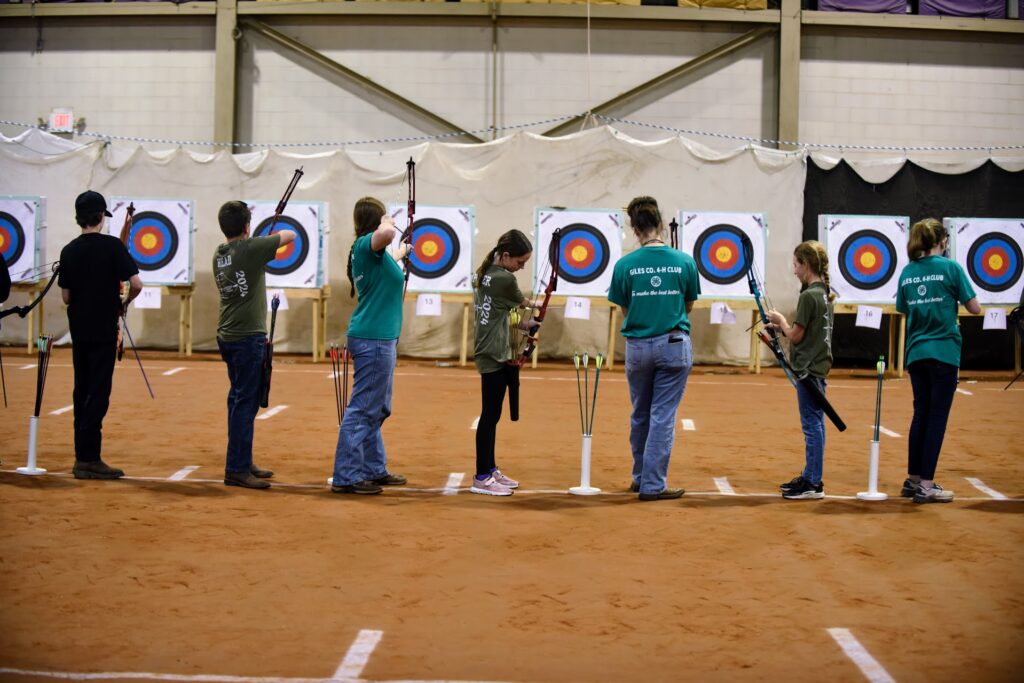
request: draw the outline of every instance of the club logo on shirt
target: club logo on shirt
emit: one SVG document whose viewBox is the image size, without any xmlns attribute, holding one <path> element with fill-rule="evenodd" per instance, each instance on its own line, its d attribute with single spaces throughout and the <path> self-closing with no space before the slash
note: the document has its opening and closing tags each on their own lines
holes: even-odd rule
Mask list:
<svg viewBox="0 0 1024 683">
<path fill-rule="evenodd" d="M 917 292 L 919 296 L 925 296 L 927 292 L 927 287 L 923 284 L 922 284 L 917 287 Z"/>
<path fill-rule="evenodd" d="M 651 278 L 651 285 L 656 288 L 660 287 L 662 283 L 662 279 L 658 276 L 656 275 Z"/>
</svg>

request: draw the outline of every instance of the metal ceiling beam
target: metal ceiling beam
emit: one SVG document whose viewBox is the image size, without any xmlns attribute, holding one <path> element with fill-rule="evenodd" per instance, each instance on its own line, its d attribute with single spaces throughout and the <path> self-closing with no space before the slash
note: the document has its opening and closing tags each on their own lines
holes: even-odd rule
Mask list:
<svg viewBox="0 0 1024 683">
<path fill-rule="evenodd" d="M 392 103 L 426 121 L 445 132 L 459 134 L 464 141 L 473 142 L 483 142 L 483 140 L 441 117 L 353 70 L 329 58 L 305 44 L 280 32 L 260 21 L 248 17 L 239 19 L 239 26 L 245 30 L 254 32 L 276 44 L 300 55 L 335 74 L 364 89 L 387 100 Z"/>
<path fill-rule="evenodd" d="M 774 34 L 777 29 L 774 25 L 754 29 L 679 66 L 639 85 L 634 88 L 592 108 L 589 113 L 597 115 L 606 114 L 658 88 L 666 86 L 687 76 L 699 69 L 721 58 L 749 45 L 763 37 Z M 585 119 L 587 115 L 580 115 L 562 123 L 545 132 L 544 135 L 555 136 L 567 131 L 578 125 Z"/>
</svg>

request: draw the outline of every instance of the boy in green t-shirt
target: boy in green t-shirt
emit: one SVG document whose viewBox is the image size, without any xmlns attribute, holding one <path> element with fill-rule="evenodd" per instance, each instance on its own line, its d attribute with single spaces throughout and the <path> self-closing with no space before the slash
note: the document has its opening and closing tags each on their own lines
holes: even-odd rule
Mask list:
<svg viewBox="0 0 1024 683">
<path fill-rule="evenodd" d="M 222 206 L 218 214 L 218 221 L 227 241 L 215 250 L 212 267 L 220 298 L 217 342 L 222 358 L 227 365 L 231 387 L 228 396 L 228 441 L 224 481 L 225 485 L 264 489 L 271 485 L 264 480 L 274 475 L 271 471 L 261 469 L 253 463 L 252 450 L 254 420 L 259 408 L 259 393 L 267 339 L 266 314 L 265 265 L 275 258 L 277 250 L 295 240 L 295 232 L 287 230 L 264 237 L 249 238 L 251 211 L 242 201 L 229 201 Z"/>
</svg>

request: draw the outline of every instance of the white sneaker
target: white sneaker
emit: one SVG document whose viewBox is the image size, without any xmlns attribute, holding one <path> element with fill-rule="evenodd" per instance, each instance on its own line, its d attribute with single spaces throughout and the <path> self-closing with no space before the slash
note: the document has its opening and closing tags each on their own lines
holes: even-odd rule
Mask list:
<svg viewBox="0 0 1024 683">
<path fill-rule="evenodd" d="M 511 489 L 515 489 L 519 487 L 519 482 L 503 474 L 499 469 L 495 469 L 492 476 L 498 483 Z"/>
<path fill-rule="evenodd" d="M 495 496 L 508 496 L 513 494 L 513 490 L 497 481 L 494 476 L 489 476 L 482 481 L 474 477 L 472 485 L 469 490 L 472 493 Z"/>
<path fill-rule="evenodd" d="M 954 498 L 953 492 L 945 490 L 937 484 L 933 484 L 931 488 L 920 487 L 913 497 L 913 502 L 918 504 L 933 503 L 946 503 L 951 502 Z"/>
</svg>

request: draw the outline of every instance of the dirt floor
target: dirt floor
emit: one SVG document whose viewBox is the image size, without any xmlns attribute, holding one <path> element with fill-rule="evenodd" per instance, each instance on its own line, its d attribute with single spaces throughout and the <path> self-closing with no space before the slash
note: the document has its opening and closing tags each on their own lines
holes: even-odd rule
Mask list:
<svg viewBox="0 0 1024 683">
<path fill-rule="evenodd" d="M 284 359 L 276 365 L 271 405 L 288 407 L 256 425 L 257 463 L 277 471 L 271 491 L 223 487 L 226 372 L 213 357 L 184 361 L 158 353 L 143 356 L 157 399 L 148 398 L 137 367 L 127 358 L 115 374 L 113 403 L 105 425 L 104 458 L 130 475 L 117 483 L 72 479 L 72 413 L 50 414 L 72 403 L 70 353 L 57 351 L 50 367 L 39 431 L 39 462 L 50 474 L 27 478 L 12 471 L 24 463 L 35 378 L 34 359 L 4 348 L 9 406 L 0 416 L 0 681 L 40 680 L 37 671 L 68 677 L 241 681 L 315 679 L 533 681 L 1020 681 L 1024 654 L 1024 382 L 1003 393 L 1007 373 L 960 384 L 940 464 L 939 481 L 958 495 L 951 505 L 917 506 L 899 496 L 911 410 L 910 380 L 888 379 L 883 402 L 881 488 L 891 499 L 873 503 L 852 498 L 865 489 L 875 396 L 874 379 L 836 370 L 828 392 L 850 428 L 841 435 L 829 426 L 823 501 L 784 501 L 775 487 L 800 471 L 803 449 L 794 391 L 777 371 L 755 376 L 733 369 L 698 368 L 691 377 L 678 417 L 693 421 L 694 430 L 678 430 L 669 483 L 688 489 L 682 500 L 644 503 L 629 493 L 628 394 L 621 368 L 602 374 L 593 441 L 595 498 L 565 494 L 580 478 L 580 438 L 575 375 L 569 362 L 523 371 L 522 421 L 499 424 L 499 464 L 523 486 L 511 499 L 471 495 L 464 489 L 474 469 L 472 423 L 479 410 L 479 380 L 474 370 L 401 359 L 397 372 L 394 411 L 384 430 L 391 470 L 408 476 L 410 484 L 371 498 L 334 495 L 328 489 L 337 429 L 330 365 Z M 864 650 L 847 655 L 828 629 L 847 629 Z M 443 493 L 453 473 L 465 473 L 461 490 Z M 199 467 L 177 482 L 167 479 L 187 466 Z"/>
</svg>

